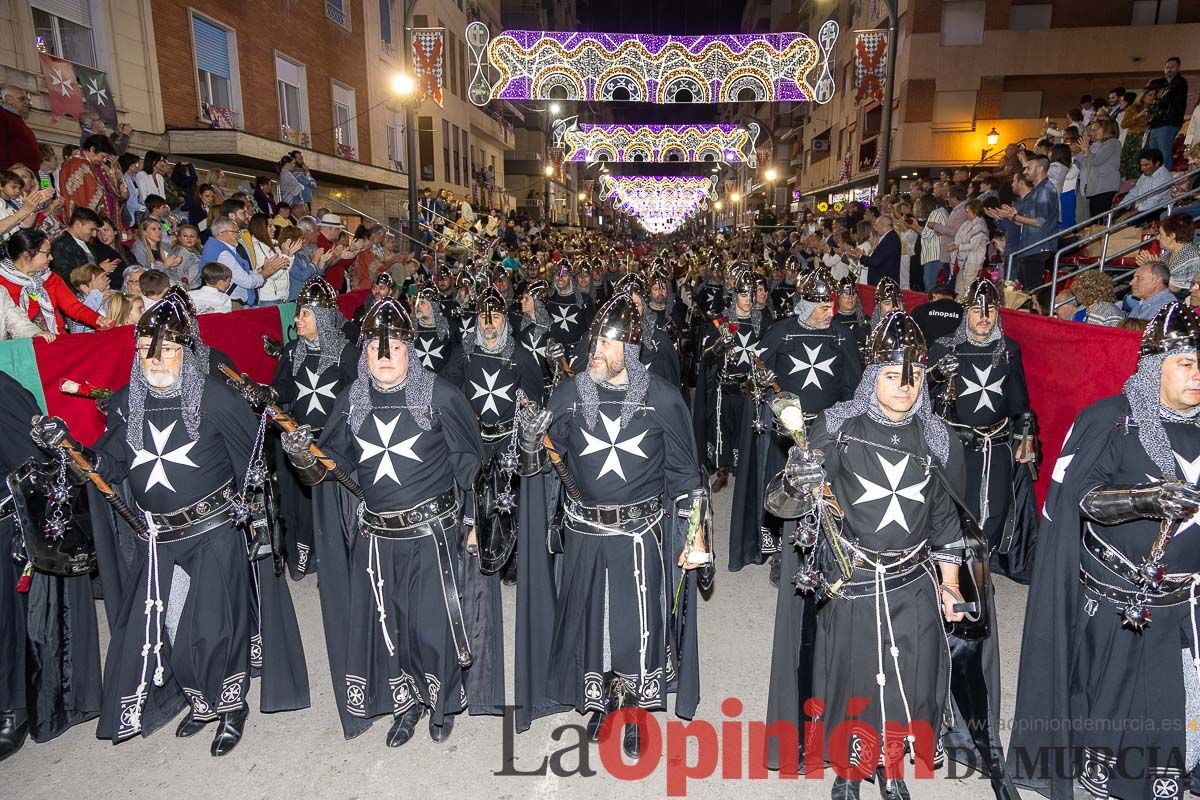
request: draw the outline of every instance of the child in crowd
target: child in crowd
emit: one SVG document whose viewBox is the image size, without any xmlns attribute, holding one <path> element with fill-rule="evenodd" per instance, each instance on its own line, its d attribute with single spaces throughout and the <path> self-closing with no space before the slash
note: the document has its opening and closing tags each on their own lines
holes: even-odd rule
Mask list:
<svg viewBox="0 0 1200 800">
<path fill-rule="evenodd" d="M 135 324 L 144 312 L 144 301 L 140 296 L 126 292 L 112 292 L 108 299 L 105 315 L 112 319 L 115 326 Z"/>
<path fill-rule="evenodd" d="M 142 273 L 139 282 L 140 289 L 146 308 L 151 308 L 164 297 L 171 285 L 170 279 L 166 272 L 158 269 L 150 269 Z"/>
<path fill-rule="evenodd" d="M 85 306 L 100 314 L 104 315 L 104 307 L 111 292 L 108 274 L 98 264 L 82 264 L 70 273 L 70 282 L 78 297 Z M 91 332 L 93 328 L 73 320 L 68 320 L 68 328 L 71 333 L 82 333 Z"/>
<path fill-rule="evenodd" d="M 232 302 L 228 292 L 232 283 L 232 272 L 229 267 L 218 262 L 211 262 L 204 265 L 201 271 L 202 287 L 188 293 L 199 314 L 214 313 L 224 313 L 232 310 Z"/>
</svg>

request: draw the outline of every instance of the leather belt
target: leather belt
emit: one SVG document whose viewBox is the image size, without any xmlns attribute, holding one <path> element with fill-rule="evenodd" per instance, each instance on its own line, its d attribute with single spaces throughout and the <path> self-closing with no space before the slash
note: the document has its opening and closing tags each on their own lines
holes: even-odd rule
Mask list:
<svg viewBox="0 0 1200 800">
<path fill-rule="evenodd" d="M 975 447 L 982 450 L 985 444 L 989 443 L 993 445 L 1007 443 L 1010 435 L 1010 420 L 1006 418 L 991 426 L 978 428 L 958 423 L 948 423 L 965 447 Z"/>
<path fill-rule="evenodd" d="M 851 580 L 844 582 L 838 593 L 842 597 L 853 599 L 864 597 L 874 597 L 877 588 L 872 568 L 855 565 Z M 927 560 L 906 563 L 898 572 L 886 574 L 884 580 L 884 591 L 890 591 L 901 588 L 924 576 L 931 575 Z M 854 580 L 853 574 L 869 574 L 873 577 L 866 580 Z"/>
<path fill-rule="evenodd" d="M 570 515 L 588 522 L 608 526 L 614 526 L 632 522 L 639 522 L 660 512 L 663 507 L 660 497 L 654 497 L 649 499 L 626 505 L 611 505 L 585 506 L 568 499 L 568 511 Z"/>
<path fill-rule="evenodd" d="M 1087 572 L 1086 568 L 1080 567 L 1080 583 L 1087 590 L 1122 608 L 1133 605 L 1153 607 L 1167 607 L 1180 605 L 1189 602 L 1192 594 L 1190 580 L 1187 586 L 1156 592 L 1126 589 L 1113 586 L 1104 582 Z"/>
<path fill-rule="evenodd" d="M 164 513 L 147 512 L 151 523 L 156 529 L 158 543 L 168 543 L 195 537 L 221 526 L 233 522 L 228 513 L 232 506 L 235 492 L 232 479 L 196 502 L 184 508 Z M 149 541 L 149 536 L 138 535 L 144 541 Z"/>
<path fill-rule="evenodd" d="M 430 534 L 424 528 L 425 524 L 458 510 L 455 491 L 451 489 L 439 496 L 425 500 L 407 509 L 380 513 L 369 510 L 364 504 L 360 504 L 358 515 L 362 533 L 385 538 L 401 539 L 418 538 Z"/>
<path fill-rule="evenodd" d="M 513 429 L 513 421 L 509 420 L 492 425 L 480 423 L 481 437 L 485 440 L 489 441 L 501 438 L 512 433 Z"/>
<path fill-rule="evenodd" d="M 1089 572 L 1086 563 L 1080 562 L 1080 579 L 1085 587 L 1114 601 L 1127 604 L 1136 596 L 1143 598 L 1141 605 L 1174 605 L 1187 599 L 1190 594 L 1193 575 L 1189 574 L 1166 574 L 1157 590 L 1144 585 L 1143 580 L 1136 567 L 1127 557 L 1102 539 L 1088 523 L 1085 527 L 1083 543 L 1088 554 L 1110 572 L 1111 576 L 1097 576 Z M 1112 575 L 1129 584 L 1126 586 L 1114 586 L 1104 581 L 1105 577 L 1110 580 Z"/>
</svg>

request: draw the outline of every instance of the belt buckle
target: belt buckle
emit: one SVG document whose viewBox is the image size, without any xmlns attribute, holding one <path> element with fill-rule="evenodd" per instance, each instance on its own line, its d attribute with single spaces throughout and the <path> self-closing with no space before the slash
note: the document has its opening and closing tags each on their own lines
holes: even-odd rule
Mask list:
<svg viewBox="0 0 1200 800">
<path fill-rule="evenodd" d="M 642 510 L 640 506 L 635 504 L 629 511 L 629 517 L 636 520 L 642 516 Z"/>
<path fill-rule="evenodd" d="M 195 511 L 198 515 L 203 516 L 207 515 L 211 509 L 210 503 L 206 500 L 198 503 L 195 507 Z"/>
</svg>

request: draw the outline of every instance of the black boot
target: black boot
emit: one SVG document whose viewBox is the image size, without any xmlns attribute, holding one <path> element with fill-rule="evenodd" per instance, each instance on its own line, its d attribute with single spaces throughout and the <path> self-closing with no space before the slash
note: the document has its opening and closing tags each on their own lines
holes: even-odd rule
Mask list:
<svg viewBox="0 0 1200 800">
<path fill-rule="evenodd" d="M 781 571 L 781 559 L 779 554 L 774 554 L 769 560 L 770 569 L 769 574 L 769 580 L 772 586 L 777 588 L 779 584 Z"/>
<path fill-rule="evenodd" d="M 594 744 L 599 743 L 600 739 L 600 734 L 604 721 L 607 716 L 606 712 L 597 710 L 593 712 L 586 725 L 586 729 L 588 741 Z"/>
<path fill-rule="evenodd" d="M 29 725 L 27 714 L 23 711 L 5 710 L 0 712 L 0 762 L 17 752 L 23 745 L 28 735 Z"/>
<path fill-rule="evenodd" d="M 434 724 L 432 714 L 429 724 L 429 731 L 431 739 L 436 743 L 441 743 L 446 741 L 450 736 L 454 726 L 455 716 L 451 715 L 445 715 L 443 719 L 443 724 L 439 726 Z"/>
<path fill-rule="evenodd" d="M 218 726 L 209 752 L 215 757 L 225 756 L 235 748 L 243 736 L 245 723 L 248 716 L 248 706 L 243 705 L 240 709 L 220 715 Z"/>
<path fill-rule="evenodd" d="M 517 560 L 515 552 L 502 571 L 501 577 L 502 585 L 511 586 L 517 584 Z"/>
<path fill-rule="evenodd" d="M 897 779 L 887 779 L 881 774 L 877 776 L 877 780 L 882 800 L 911 800 L 911 798 L 904 781 Z"/>
<path fill-rule="evenodd" d="M 636 759 L 640 756 L 641 735 L 637 724 L 633 723 L 626 723 L 624 727 L 622 742 L 622 749 L 626 756 L 632 759 Z"/>
<path fill-rule="evenodd" d="M 859 800 L 861 783 L 860 781 L 851 781 L 841 777 L 836 777 L 834 781 L 831 796 L 832 800 Z"/>
<path fill-rule="evenodd" d="M 423 707 L 417 704 L 411 708 L 395 718 L 393 724 L 387 734 L 386 743 L 388 747 L 400 747 L 409 741 L 415 732 L 415 728 L 423 712 Z"/>
<path fill-rule="evenodd" d="M 202 730 L 211 720 L 202 721 L 194 718 L 193 713 L 190 707 L 188 712 L 178 725 L 175 734 L 179 738 L 188 738 L 193 736 Z"/>
</svg>

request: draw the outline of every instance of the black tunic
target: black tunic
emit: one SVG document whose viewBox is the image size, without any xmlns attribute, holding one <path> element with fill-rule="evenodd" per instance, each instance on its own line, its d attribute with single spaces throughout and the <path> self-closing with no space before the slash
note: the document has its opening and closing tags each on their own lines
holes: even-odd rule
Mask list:
<svg viewBox="0 0 1200 800">
<path fill-rule="evenodd" d="M 919 554 L 908 563 L 917 565 L 909 580 L 900 580 L 878 601 L 872 589 L 874 570 L 868 563 L 855 567 L 844 596 L 831 599 L 818 611 L 815 642 L 813 695 L 824 704 L 823 722 L 829 732 L 851 717 L 873 727 L 882 742 L 881 696 L 888 725 L 926 724 L 935 742 L 941 731 L 947 699 L 950 661 L 938 590 L 939 577 L 927 554 Z M 926 543 L 931 549 L 946 548 L 961 539 L 961 528 L 957 510 L 944 483 L 931 470 L 939 470 L 959 492 L 963 452 L 951 436 L 948 464 L 942 465 L 931 453 L 922 434 L 922 423 L 913 417 L 901 424 L 886 423 L 865 415 L 847 420 L 835 438 L 827 432 L 823 416 L 814 427 L 810 445 L 824 454 L 828 484 L 845 514 L 844 532 L 872 551 L 901 551 Z M 868 698 L 869 704 L 856 715 L 852 712 L 854 698 Z M 887 680 L 881 689 L 876 680 L 881 655 Z M 848 751 L 828 756 L 837 764 L 853 757 Z M 932 767 L 936 754 L 918 751 L 917 755 Z M 898 647 L 898 667 L 887 649 Z"/>
<path fill-rule="evenodd" d="M 584 337 L 589 328 L 595 308 L 586 295 L 580 295 L 582 302 L 576 302 L 576 293 L 560 294 L 556 291 L 549 296 L 545 303 L 547 310 L 550 314 L 550 333 L 557 340 L 567 345 L 573 345 Z"/>
<path fill-rule="evenodd" d="M 724 350 L 703 360 L 701 376 L 692 399 L 692 418 L 697 448 L 707 467 L 733 469 L 739 462 L 740 433 L 748 402 L 742 385 L 765 350 L 761 338 L 765 335 L 767 320 L 761 316 L 757 328 L 751 316 L 729 318 L 730 339 Z M 722 334 L 715 325 L 709 325 L 700 340 L 700 354 L 707 352 Z"/>
<path fill-rule="evenodd" d="M 781 390 L 798 395 L 804 412 L 812 416 L 853 395 L 861 377 L 861 367 L 853 337 L 840 325 L 833 323 L 826 329 L 804 328 L 794 314 L 770 326 L 759 343 L 764 363 L 776 374 Z M 730 521 L 730 570 L 737 571 L 749 564 L 762 564 L 779 545 L 780 521 L 765 511 L 763 503 L 766 484 L 784 465 L 789 443 L 773 431 L 773 416 L 768 402 L 764 401 L 757 413 L 761 432 L 754 428 L 755 414 L 746 414 L 739 430 L 739 461 Z"/>
<path fill-rule="evenodd" d="M 329 480 L 314 491 L 314 509 L 318 521 L 316 545 L 322 567 L 319 585 L 334 695 L 347 739 L 365 731 L 374 716 L 402 713 L 417 703 L 429 709 L 436 723 L 467 708 L 473 713 L 498 713 L 503 703 L 503 650 L 498 584 L 481 576 L 476 563 L 464 552 L 468 530 L 459 517 L 431 522 L 447 540 L 453 560 L 454 585 L 461 601 L 474 663 L 466 671 L 459 666 L 440 578 L 439 560 L 433 534 L 411 539 L 391 539 L 367 535 L 358 529 L 351 496 Z M 435 378 L 430 406 L 417 411 L 431 413 L 430 430 L 421 428 L 403 393 L 370 389 L 370 408 L 357 431 L 351 431 L 349 392 L 340 395 L 318 445 L 362 486 L 365 508 L 382 513 L 406 509 L 453 489 L 463 509 L 472 507 L 471 487 L 482 456 L 475 414 L 460 391 L 441 378 Z"/>
<path fill-rule="evenodd" d="M 622 528 L 623 534 L 595 535 L 598 529 L 568 517 L 564 552 L 558 559 L 559 582 L 553 580 L 554 565 L 542 536 L 559 500 L 558 482 L 549 469 L 522 482 L 517 629 L 516 696 L 518 731 L 527 728 L 532 718 L 570 708 L 580 711 L 599 708 L 608 675 L 621 678 L 639 706 L 651 710 L 665 708 L 667 693 L 676 692 L 676 714 L 690 719 L 699 700 L 699 667 L 697 657 L 695 576 L 674 566 L 685 542 L 686 520 L 678 517 L 673 499 L 696 494 L 704 487 L 687 426 L 687 412 L 677 388 L 652 375 L 642 410 L 635 412 L 624 430 L 619 426 L 625 391 L 598 386 L 599 405 L 594 427 L 587 429 L 575 379 L 559 385 L 548 406 L 554 415 L 549 434 L 580 491 L 584 505 L 627 504 L 659 497 L 664 515 Z M 644 653 L 639 633 L 646 633 Z"/>
<path fill-rule="evenodd" d="M 158 545 L 153 551 L 96 502 L 92 503 L 99 564 L 112 636 L 105 665 L 105 688 L 98 737 L 118 742 L 140 733 L 147 736 L 177 713 L 186 700 L 195 719 L 210 719 L 243 706 L 250 676 L 262 671 L 261 708 L 265 712 L 303 708 L 309 704 L 307 674 L 294 611 L 286 584 L 262 561 L 248 563 L 245 534 L 230 522 L 193 537 Z M 197 440 L 189 440 L 180 397 L 146 396 L 143 449 L 134 452 L 127 441 L 128 387 L 118 390 L 110 404 L 106 431 L 96 445 L 99 473 L 112 484 L 122 481 L 134 508 L 160 514 L 191 506 L 229 483 L 236 492 L 244 479 L 258 424 L 243 401 L 215 376 L 205 378 Z M 149 644 L 161 643 L 161 683 L 153 678 L 160 663 L 152 652 L 143 658 L 147 620 L 147 574 L 153 569 L 157 590 L 149 596 L 163 599 L 162 615 L 150 617 Z M 141 682 L 149 695 L 138 696 Z"/>
<path fill-rule="evenodd" d="M 284 348 L 272 382 L 282 408 L 294 417 L 298 423 L 311 426 L 317 436 L 323 428 L 338 393 L 353 381 L 357 370 L 358 349 L 348 342 L 343 347 L 338 363 L 321 372 L 319 353 L 307 352 L 298 373 L 293 374 L 298 342 L 293 340 Z M 310 488 L 300 483 L 290 463 L 283 454 L 278 435 L 271 435 L 280 499 L 280 510 L 285 526 L 288 569 L 295 580 L 315 571 L 316 565 L 313 555 L 313 531 Z"/>
<path fill-rule="evenodd" d="M 1084 495 L 1099 484 L 1130 485 L 1161 479 L 1162 473 L 1142 448 L 1135 424 L 1123 424 L 1131 410 L 1125 396 L 1113 396 L 1088 406 L 1075 420 L 1055 466 L 1039 534 L 1025 622 L 1010 763 L 1016 782 L 1060 800 L 1072 797 L 1071 766 L 1081 771 L 1095 789 L 1133 800 L 1180 797 L 1190 786 L 1183 774 L 1189 719 L 1185 671 L 1192 670 L 1193 626 L 1188 603 L 1152 609 L 1151 623 L 1138 633 L 1122 625 L 1119 607 L 1080 585 L 1080 564 L 1112 586 L 1131 587 L 1124 579 L 1101 566 L 1080 542 L 1088 526 L 1136 565 L 1146 557 L 1159 529 L 1158 520 L 1145 519 L 1109 526 L 1088 522 L 1078 508 Z M 1194 483 L 1200 475 L 1200 428 L 1195 423 L 1163 422 L 1179 478 Z M 1200 574 L 1200 543 L 1194 518 L 1182 523 L 1164 558 L 1167 573 Z M 1105 752 L 1120 755 L 1120 769 L 1114 769 Z"/>
<path fill-rule="evenodd" d="M 1004 336 L 1000 341 L 982 346 L 966 341 L 953 348 L 960 364 L 955 380 L 955 404 L 952 412 L 940 411 L 963 437 L 967 480 L 965 498 L 969 508 L 983 526 L 993 558 L 993 571 L 1010 575 L 1008 555 L 997 552 L 1014 506 L 1015 450 L 1009 433 L 997 442 L 971 435 L 970 429 L 985 431 L 1028 412 L 1030 408 L 1020 348 L 1014 340 Z M 929 363 L 934 364 L 949 352 L 945 339 L 930 348 Z M 1021 555 L 1032 542 L 1012 542 L 1008 551 Z M 1016 563 L 1025 564 L 1023 554 Z M 934 386 L 931 391 L 941 394 Z"/>
<path fill-rule="evenodd" d="M 23 568 L 10 557 L 20 532 L 13 516 L 0 520 L 0 656 L 0 708 L 28 716 L 32 740 L 43 743 L 60 735 L 70 727 L 98 716 L 102 704 L 98 630 L 90 576 L 60 577 L 34 570 L 27 592 L 17 591 Z M 29 434 L 31 418 L 42 413 L 32 394 L 6 373 L 0 374 L 0 471 L 5 477 L 29 459 L 45 460 L 47 456 L 35 446 Z"/>
<path fill-rule="evenodd" d="M 448 330 L 446 336 L 439 336 L 437 329 L 418 324 L 413 342 L 414 349 L 425 368 L 436 373 L 440 374 L 448 361 L 453 345 L 452 332 Z"/>
</svg>

